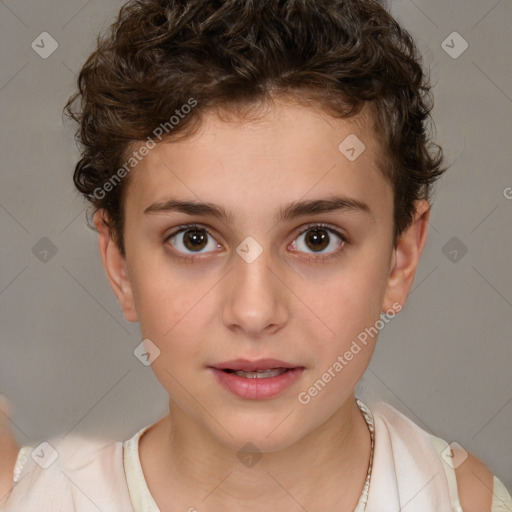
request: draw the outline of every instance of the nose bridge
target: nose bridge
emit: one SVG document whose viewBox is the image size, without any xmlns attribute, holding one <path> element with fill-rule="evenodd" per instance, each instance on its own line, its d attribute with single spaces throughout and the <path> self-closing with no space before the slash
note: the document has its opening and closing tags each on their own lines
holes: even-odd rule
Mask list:
<svg viewBox="0 0 512 512">
<path fill-rule="evenodd" d="M 234 260 L 234 266 L 230 274 L 227 297 L 224 304 L 223 319 L 226 326 L 232 329 L 237 328 L 252 334 L 262 333 L 271 328 L 275 330 L 283 326 L 287 317 L 287 311 L 282 282 L 274 275 L 276 266 L 272 258 L 272 252 L 269 248 L 265 248 L 249 236 L 236 249 L 237 254 Z"/>
</svg>

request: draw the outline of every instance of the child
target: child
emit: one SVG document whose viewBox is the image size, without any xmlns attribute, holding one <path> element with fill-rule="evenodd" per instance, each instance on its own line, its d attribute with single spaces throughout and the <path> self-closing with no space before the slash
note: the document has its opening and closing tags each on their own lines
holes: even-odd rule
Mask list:
<svg viewBox="0 0 512 512">
<path fill-rule="evenodd" d="M 78 189 L 91 202 L 105 271 L 127 321 L 140 322 L 144 357 L 169 395 L 169 414 L 125 441 L 106 445 L 73 437 L 19 450 L 4 433 L 3 485 L 6 511 L 262 511 L 392 512 L 511 511 L 512 499 L 502 483 L 475 456 L 426 432 L 388 404 L 369 407 L 355 397 L 355 388 L 371 359 L 379 329 L 404 307 L 426 239 L 431 187 L 444 170 L 441 152 L 428 138 L 429 92 L 412 39 L 376 0 L 142 0 L 127 2 L 111 30 L 85 64 L 79 76 L 79 92 L 68 102 L 67 111 L 79 124 L 78 138 L 84 149 L 73 178 Z"/>
</svg>

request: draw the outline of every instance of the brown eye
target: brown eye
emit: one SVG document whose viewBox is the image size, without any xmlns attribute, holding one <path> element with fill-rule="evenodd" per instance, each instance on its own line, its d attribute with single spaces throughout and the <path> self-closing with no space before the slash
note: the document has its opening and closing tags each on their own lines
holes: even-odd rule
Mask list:
<svg viewBox="0 0 512 512">
<path fill-rule="evenodd" d="M 309 227 L 305 230 L 294 240 L 292 245 L 295 250 L 309 254 L 318 254 L 321 256 L 325 254 L 329 255 L 329 256 L 337 252 L 346 242 L 345 237 L 332 228 L 320 225 L 315 225 Z"/>
<path fill-rule="evenodd" d="M 214 251 L 219 246 L 206 229 L 198 226 L 183 226 L 168 237 L 166 241 L 172 245 L 177 250 L 185 254 L 189 254 Z"/>
<path fill-rule="evenodd" d="M 315 229 L 307 232 L 305 239 L 305 244 L 311 249 L 315 251 L 321 251 L 327 247 L 329 243 L 330 238 L 326 230 L 322 229 Z"/>
<path fill-rule="evenodd" d="M 188 249 L 193 251 L 198 250 L 202 250 L 206 245 L 207 240 L 207 236 L 203 230 L 193 229 L 195 230 L 189 230 L 184 233 L 183 242 L 184 246 Z"/>
</svg>

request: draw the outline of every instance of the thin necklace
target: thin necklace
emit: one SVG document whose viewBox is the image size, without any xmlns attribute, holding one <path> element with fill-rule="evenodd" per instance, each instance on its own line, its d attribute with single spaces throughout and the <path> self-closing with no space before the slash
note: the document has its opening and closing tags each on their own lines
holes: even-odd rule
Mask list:
<svg viewBox="0 0 512 512">
<path fill-rule="evenodd" d="M 365 421 L 369 430 L 371 439 L 371 447 L 369 463 L 367 474 L 361 496 L 354 512 L 365 512 L 367 503 L 373 463 L 375 440 L 375 431 L 373 415 L 366 405 L 357 398 L 356 402 L 363 415 Z"/>
</svg>

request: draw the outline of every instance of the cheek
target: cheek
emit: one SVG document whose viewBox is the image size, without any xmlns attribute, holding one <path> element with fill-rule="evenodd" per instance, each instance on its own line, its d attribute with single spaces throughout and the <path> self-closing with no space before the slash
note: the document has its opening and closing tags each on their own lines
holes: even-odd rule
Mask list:
<svg viewBox="0 0 512 512">
<path fill-rule="evenodd" d="M 354 389 L 367 368 L 374 350 L 378 334 L 375 325 L 380 316 L 380 295 L 382 287 L 378 280 L 379 273 L 369 275 L 369 273 L 352 271 L 333 282 L 319 293 L 315 303 L 320 318 L 329 329 L 323 328 L 316 319 L 305 328 L 311 331 L 305 334 L 315 341 L 315 364 L 299 399 L 301 404 L 310 403 L 319 410 L 330 410 L 339 407 L 340 402 L 348 398 L 349 393 Z"/>
<path fill-rule="evenodd" d="M 151 279 L 141 280 L 139 285 L 135 287 L 135 292 L 141 332 L 143 339 L 149 339 L 159 348 L 160 354 L 151 365 L 153 373 L 162 386 L 174 400 L 183 405 L 187 403 L 188 397 L 187 393 L 183 388 L 183 383 L 187 383 L 186 388 L 190 387 L 189 381 L 190 372 L 204 365 L 204 324 L 208 305 L 203 293 L 198 289 L 171 279 Z"/>
<path fill-rule="evenodd" d="M 179 267 L 163 259 L 154 258 L 151 265 L 148 259 L 144 259 L 145 263 L 133 269 L 132 283 L 142 338 L 151 340 L 160 350 L 159 357 L 152 363 L 152 371 L 160 383 L 176 401 L 184 405 L 188 399 L 181 383 L 187 382 L 187 389 L 191 386 L 189 381 L 191 372 L 202 368 L 207 361 L 205 340 L 211 332 L 210 327 L 218 316 L 215 312 L 215 284 L 218 279 L 212 272 L 193 272 L 183 266 Z"/>
<path fill-rule="evenodd" d="M 207 302 L 189 289 L 182 291 L 178 288 L 172 290 L 157 288 L 139 290 L 138 305 L 140 328 L 143 336 L 152 339 L 158 345 L 165 347 L 177 344 L 180 340 L 182 345 L 193 347 L 195 338 L 199 339 L 203 324 L 202 317 L 206 315 Z"/>
<path fill-rule="evenodd" d="M 155 340 L 156 344 L 165 344 L 176 336 L 176 332 L 186 329 L 191 337 L 194 333 L 195 325 L 199 325 L 198 316 L 205 311 L 205 294 L 210 287 L 208 281 L 201 279 L 192 279 L 187 277 L 186 272 L 179 271 L 178 267 L 170 265 L 164 258 L 141 259 L 145 263 L 136 265 L 132 270 L 132 283 L 135 306 L 139 319 L 141 332 L 144 337 Z"/>
<path fill-rule="evenodd" d="M 379 262 L 374 262 L 362 259 L 361 262 L 353 265 L 332 276 L 328 283 L 324 283 L 311 300 L 312 309 L 325 323 L 330 329 L 330 334 L 344 343 L 349 342 L 368 326 L 373 325 L 379 317 L 385 289 L 386 278 L 385 267 Z"/>
</svg>

